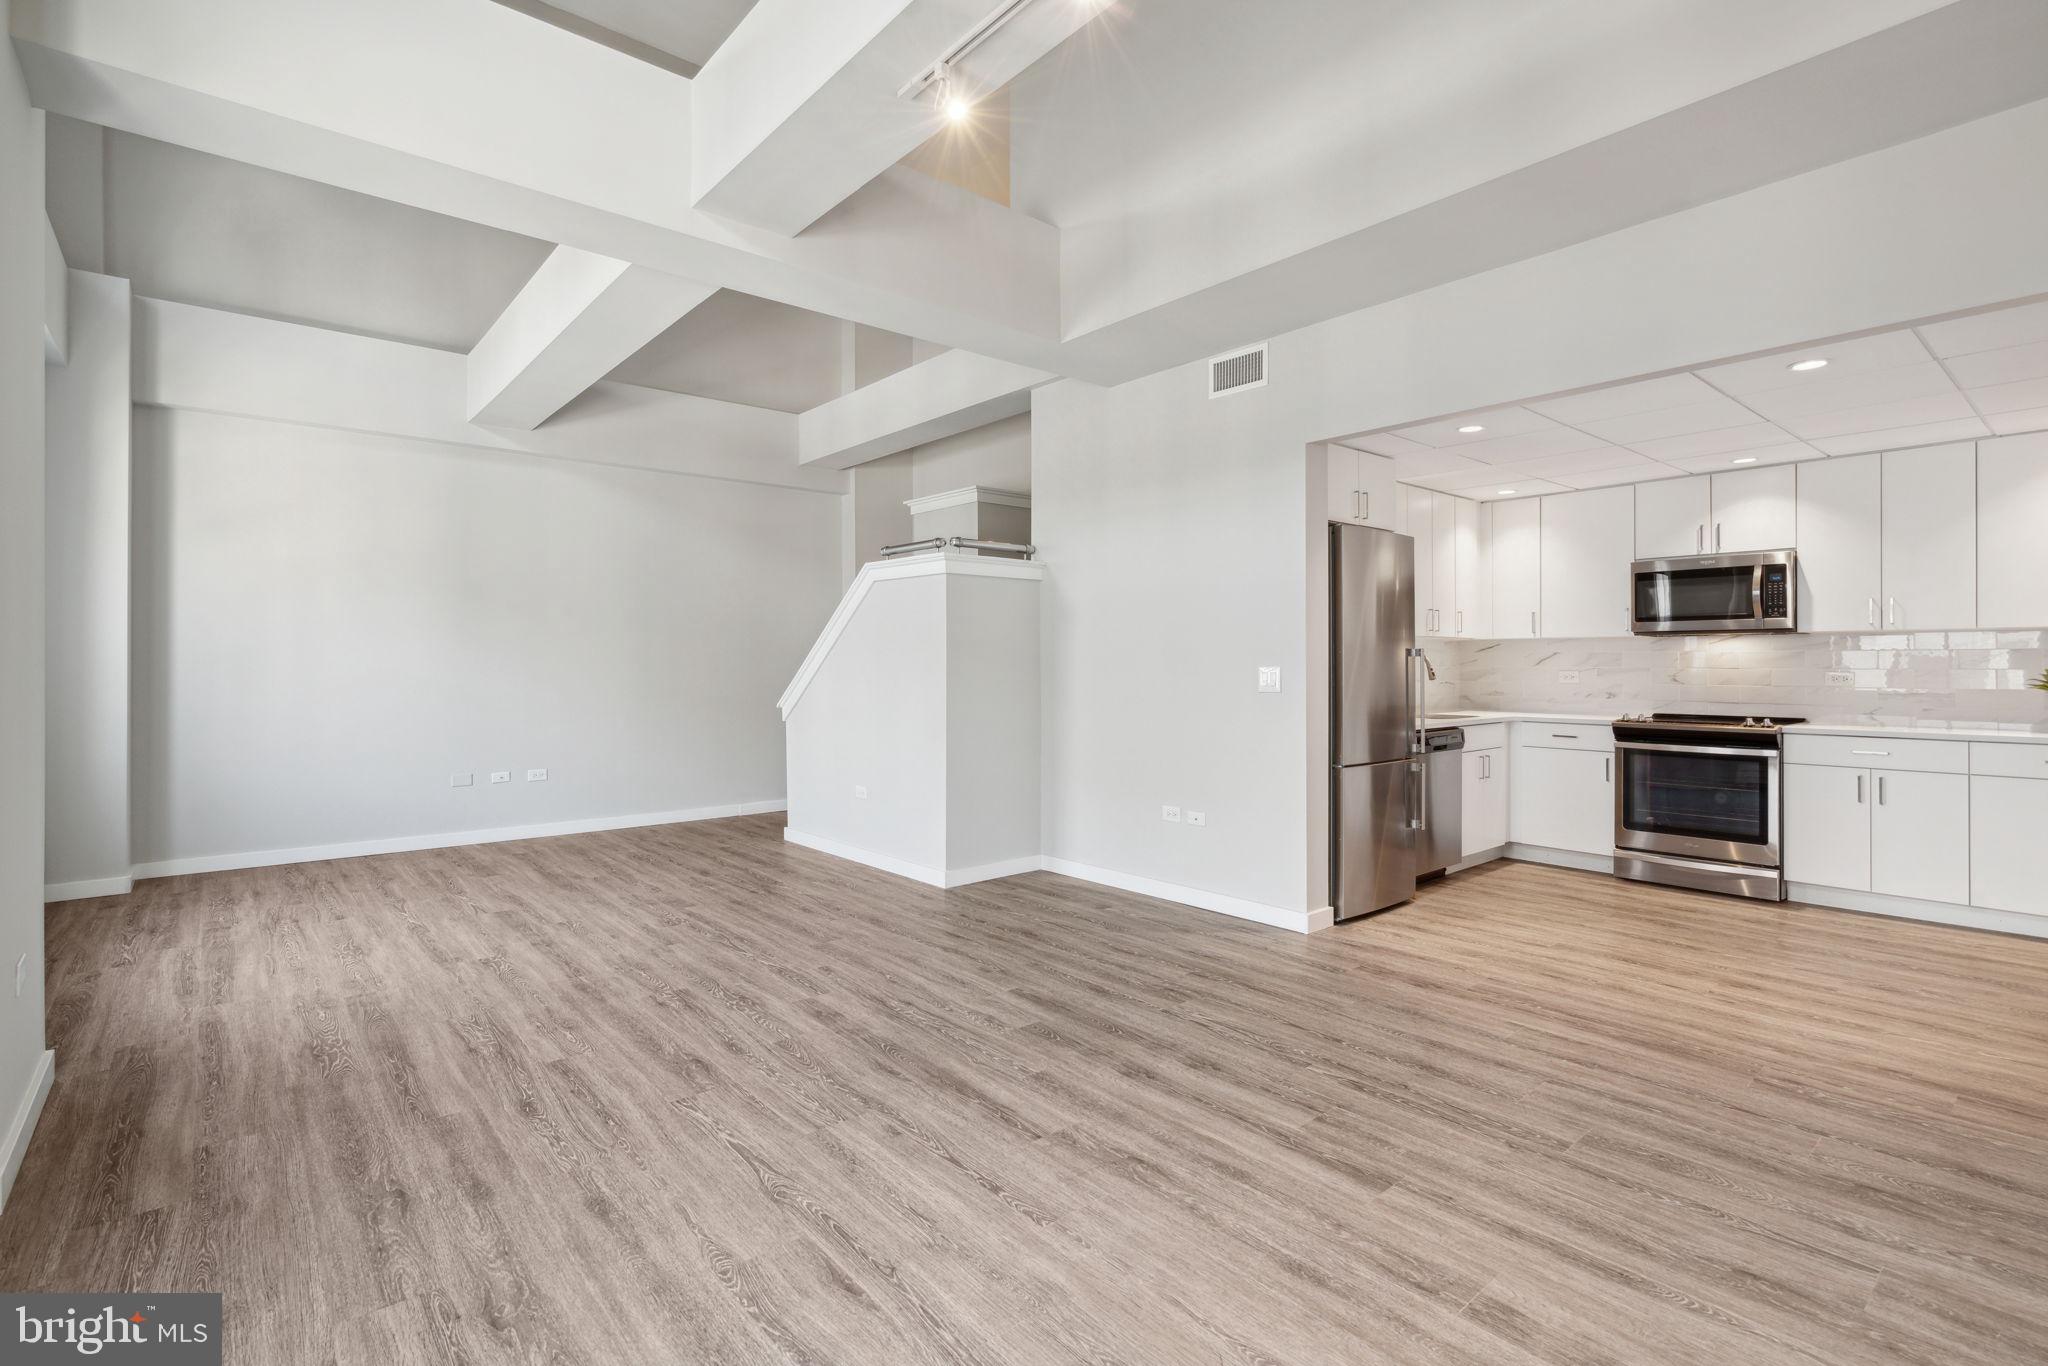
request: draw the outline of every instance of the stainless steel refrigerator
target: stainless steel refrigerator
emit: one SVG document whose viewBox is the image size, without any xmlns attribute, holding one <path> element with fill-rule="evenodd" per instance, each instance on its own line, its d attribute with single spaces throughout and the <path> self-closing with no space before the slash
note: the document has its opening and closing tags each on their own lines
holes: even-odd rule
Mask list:
<svg viewBox="0 0 2048 1366">
<path fill-rule="evenodd" d="M 1332 904 L 1340 921 L 1403 903 L 1415 894 L 1418 852 L 1426 816 L 1424 663 L 1415 641 L 1415 548 L 1411 537 L 1367 527 L 1332 523 L 1330 530 L 1331 610 L 1331 796 Z"/>
</svg>

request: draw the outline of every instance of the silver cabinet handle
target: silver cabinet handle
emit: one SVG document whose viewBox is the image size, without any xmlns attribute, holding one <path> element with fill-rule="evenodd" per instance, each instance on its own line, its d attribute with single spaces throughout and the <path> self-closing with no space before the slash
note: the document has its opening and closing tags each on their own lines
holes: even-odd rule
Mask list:
<svg viewBox="0 0 2048 1366">
<path fill-rule="evenodd" d="M 1359 496 L 1362 500 L 1363 511 L 1360 515 L 1360 520 L 1365 521 L 1371 519 L 1371 496 L 1369 491 L 1361 491 Z"/>
<path fill-rule="evenodd" d="M 1574 740 L 1581 737 L 1573 734 L 1552 733 L 1551 738 Z"/>
<path fill-rule="evenodd" d="M 1703 552 L 1704 548 L 1705 525 L 1703 523 L 1696 525 L 1696 552 Z"/>
<path fill-rule="evenodd" d="M 1603 781 L 1612 784 L 1612 767 L 1613 761 L 1611 755 L 1603 761 Z"/>
<path fill-rule="evenodd" d="M 1890 751 L 1859 749 L 1852 749 L 1852 754 L 1862 756 L 1888 756 Z"/>
<path fill-rule="evenodd" d="M 1882 805 L 1886 804 L 1886 797 L 1885 776 L 1881 774 L 1877 776 L 1877 794 L 1878 804 Z"/>
<path fill-rule="evenodd" d="M 1531 634 L 1533 638 L 1538 634 L 1537 619 L 1537 612 L 1533 609 L 1530 614 L 1531 618 Z"/>
<path fill-rule="evenodd" d="M 1887 599 L 1886 620 L 1887 625 L 1895 624 L 1897 606 L 1895 597 L 1889 595 Z"/>
<path fill-rule="evenodd" d="M 1714 530 L 1714 550 L 1719 551 L 1722 547 L 1722 525 L 1716 522 Z"/>
<path fill-rule="evenodd" d="M 1460 608 L 1456 613 L 1456 634 L 1463 634 L 1465 629 L 1463 612 Z"/>
<path fill-rule="evenodd" d="M 1863 804 L 1865 800 L 1865 775 L 1859 773 L 1856 776 L 1857 804 Z"/>
</svg>

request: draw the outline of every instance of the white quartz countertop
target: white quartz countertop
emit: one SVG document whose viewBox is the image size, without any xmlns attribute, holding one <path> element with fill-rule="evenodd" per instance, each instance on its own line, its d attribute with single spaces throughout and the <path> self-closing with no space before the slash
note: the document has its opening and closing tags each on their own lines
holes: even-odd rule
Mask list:
<svg viewBox="0 0 2048 1366">
<path fill-rule="evenodd" d="M 1786 728 L 1788 734 L 1907 737 L 1933 739 L 2048 744 L 2048 724 L 2001 725 L 1987 722 L 1881 721 L 1859 720 L 1833 721 L 1815 720 Z M 1577 713 L 1546 711 L 1457 711 L 1448 716 L 1431 715 L 1428 724 L 1477 725 L 1511 721 L 1609 725 L 1619 716 L 1651 709 L 1625 706 L 1614 711 L 1598 713 Z"/>
</svg>

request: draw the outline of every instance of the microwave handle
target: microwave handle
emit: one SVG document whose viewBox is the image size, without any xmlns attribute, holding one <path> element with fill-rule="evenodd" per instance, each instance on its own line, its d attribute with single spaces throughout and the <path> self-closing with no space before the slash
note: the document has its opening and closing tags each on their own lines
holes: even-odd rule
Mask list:
<svg viewBox="0 0 2048 1366">
<path fill-rule="evenodd" d="M 1760 623 L 1764 617 L 1763 600 L 1764 565 L 1760 563 L 1753 567 L 1752 596 L 1752 621 Z"/>
</svg>

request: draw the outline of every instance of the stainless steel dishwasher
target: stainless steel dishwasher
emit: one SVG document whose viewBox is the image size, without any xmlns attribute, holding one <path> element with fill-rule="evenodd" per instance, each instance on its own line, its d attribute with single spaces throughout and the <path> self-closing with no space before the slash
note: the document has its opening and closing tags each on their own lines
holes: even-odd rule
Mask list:
<svg viewBox="0 0 2048 1366">
<path fill-rule="evenodd" d="M 1430 726 L 1425 732 L 1427 815 L 1417 852 L 1416 869 L 1418 878 L 1441 873 L 1462 859 L 1462 752 L 1466 740 L 1461 726 Z"/>
</svg>

